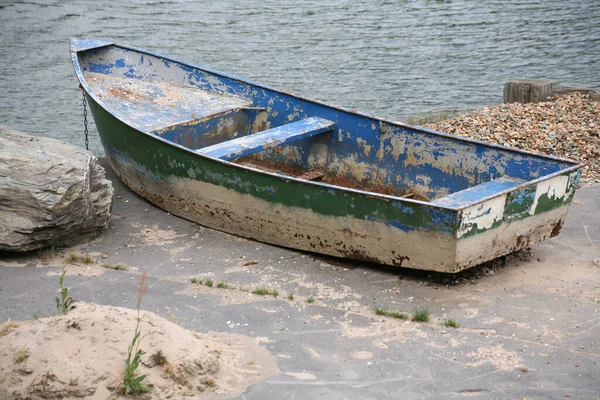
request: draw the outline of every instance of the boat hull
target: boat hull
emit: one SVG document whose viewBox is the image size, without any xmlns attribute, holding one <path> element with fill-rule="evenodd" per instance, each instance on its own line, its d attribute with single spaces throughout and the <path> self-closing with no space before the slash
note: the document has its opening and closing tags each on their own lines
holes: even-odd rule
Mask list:
<svg viewBox="0 0 600 400">
<path fill-rule="evenodd" d="M 112 168 L 131 189 L 159 207 L 175 215 L 224 232 L 276 245 L 334 256 L 409 268 L 454 273 L 557 235 L 564 221 L 579 173 L 570 171 L 542 182 L 464 209 L 446 209 L 417 202 L 410 203 L 356 191 L 341 190 L 268 173 L 204 157 L 141 132 L 117 119 L 92 98 L 87 96 L 105 150 Z"/>
</svg>

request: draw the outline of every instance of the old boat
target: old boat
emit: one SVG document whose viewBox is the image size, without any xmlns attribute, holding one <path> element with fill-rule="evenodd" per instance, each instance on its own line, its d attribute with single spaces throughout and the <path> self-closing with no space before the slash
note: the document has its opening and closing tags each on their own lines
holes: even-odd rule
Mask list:
<svg viewBox="0 0 600 400">
<path fill-rule="evenodd" d="M 581 163 L 537 154 L 398 123 L 284 92 L 264 85 L 137 48 L 117 44 L 112 41 L 73 39 L 71 43 L 72 62 L 88 101 L 109 162 L 121 179 L 134 191 L 156 205 L 176 215 L 228 233 L 291 248 L 402 267 L 449 272 L 456 272 L 558 235 L 579 181 Z"/>
</svg>

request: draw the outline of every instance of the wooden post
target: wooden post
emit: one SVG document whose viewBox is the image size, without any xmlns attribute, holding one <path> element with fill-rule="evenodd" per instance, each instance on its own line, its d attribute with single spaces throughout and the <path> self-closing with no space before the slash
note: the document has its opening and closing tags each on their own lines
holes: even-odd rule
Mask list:
<svg viewBox="0 0 600 400">
<path fill-rule="evenodd" d="M 553 93 L 554 87 L 560 82 L 552 80 L 533 80 L 521 79 L 519 80 L 511 80 L 506 83 L 504 87 L 504 103 L 512 103 L 516 102 L 521 103 L 537 102 L 546 101 L 549 97 L 553 97 Z"/>
</svg>

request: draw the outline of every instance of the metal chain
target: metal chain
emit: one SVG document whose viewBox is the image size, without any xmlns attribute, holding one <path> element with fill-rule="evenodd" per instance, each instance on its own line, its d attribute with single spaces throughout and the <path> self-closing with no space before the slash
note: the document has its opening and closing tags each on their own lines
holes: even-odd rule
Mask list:
<svg viewBox="0 0 600 400">
<path fill-rule="evenodd" d="M 86 91 L 82 90 L 83 96 L 83 107 L 84 127 L 85 143 L 85 147 L 89 152 L 89 144 L 88 131 L 87 110 L 87 103 L 86 99 L 85 92 Z"/>
</svg>

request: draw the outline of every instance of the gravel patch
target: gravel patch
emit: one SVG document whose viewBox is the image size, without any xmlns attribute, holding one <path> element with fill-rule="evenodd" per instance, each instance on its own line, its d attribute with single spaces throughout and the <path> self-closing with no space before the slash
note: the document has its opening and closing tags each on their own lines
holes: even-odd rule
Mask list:
<svg viewBox="0 0 600 400">
<path fill-rule="evenodd" d="M 600 102 L 592 100 L 586 95 L 575 93 L 546 102 L 525 104 L 515 103 L 490 106 L 443 121 L 424 125 L 428 128 L 440 131 L 550 155 L 586 162 L 588 164 L 583 168 L 582 180 L 588 182 L 600 182 Z"/>
</svg>

